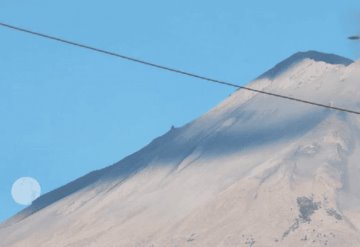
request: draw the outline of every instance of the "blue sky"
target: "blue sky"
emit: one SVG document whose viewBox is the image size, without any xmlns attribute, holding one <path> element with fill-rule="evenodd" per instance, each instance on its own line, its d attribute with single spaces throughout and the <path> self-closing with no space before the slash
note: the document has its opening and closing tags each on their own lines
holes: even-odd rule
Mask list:
<svg viewBox="0 0 360 247">
<path fill-rule="evenodd" d="M 207 111 L 229 95 L 234 89 L 187 78 L 46 40 L 0 28 L 0 68 L 0 222 L 23 208 L 11 199 L 11 186 L 16 179 L 25 176 L 35 177 L 41 184 L 43 192 L 47 192 L 91 171 L 111 164 L 139 149 L 156 137 L 169 130 L 172 125 L 181 126 Z M 285 58 L 298 51 L 315 50 L 337 54 L 356 59 L 360 54 L 360 46 L 345 39 L 350 35 L 360 33 L 360 0 L 339 1 L 325 0 L 309 1 L 268 0 L 242 1 L 237 0 L 221 1 L 188 0 L 174 1 L 83 1 L 53 1 L 35 0 L 31 1 L 1 0 L 0 5 L 0 21 L 85 43 L 157 63 L 240 84 L 246 83 Z"/>
</svg>

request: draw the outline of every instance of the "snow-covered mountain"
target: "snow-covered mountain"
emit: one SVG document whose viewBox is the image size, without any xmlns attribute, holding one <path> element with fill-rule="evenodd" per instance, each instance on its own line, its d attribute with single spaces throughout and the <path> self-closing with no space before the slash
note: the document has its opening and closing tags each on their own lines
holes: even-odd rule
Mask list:
<svg viewBox="0 0 360 247">
<path fill-rule="evenodd" d="M 331 110 L 247 91 L 238 90 L 222 103 L 201 117 L 181 128 L 174 128 L 142 149 L 110 167 L 93 172 L 38 199 L 31 206 L 0 226 L 0 246 L 13 247 L 109 247 L 238 246 L 271 246 L 294 247 L 301 246 L 360 247 L 360 116 Z M 310 51 L 296 54 L 279 64 L 250 83 L 248 87 L 336 106 L 360 110 L 360 62 L 355 62 L 338 56 Z"/>
</svg>

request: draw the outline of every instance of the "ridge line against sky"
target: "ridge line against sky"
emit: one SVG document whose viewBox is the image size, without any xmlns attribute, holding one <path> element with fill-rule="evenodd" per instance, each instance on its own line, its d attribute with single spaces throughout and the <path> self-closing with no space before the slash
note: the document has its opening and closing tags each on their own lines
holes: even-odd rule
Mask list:
<svg viewBox="0 0 360 247">
<path fill-rule="evenodd" d="M 86 52 L 65 47 L 55 47 L 47 42 L 25 38 L 0 30 L 2 40 L 0 64 L 3 69 L 0 79 L 0 106 L 2 138 L 0 144 L 0 221 L 12 215 L 23 208 L 11 200 L 10 187 L 21 176 L 31 176 L 39 180 L 45 193 L 89 172 L 114 163 L 123 157 L 139 149 L 155 137 L 167 131 L 172 125 L 180 126 L 201 115 L 232 93 L 232 89 L 209 85 L 205 89 L 203 84 L 150 70 L 123 63 L 115 63 L 107 58 L 94 57 Z M 315 2 L 307 0 L 297 3 L 285 1 L 263 1 L 241 2 L 233 0 L 223 4 L 213 1 L 140 1 L 124 3 L 112 0 L 106 4 L 64 0 L 60 2 L 51 2 L 36 0 L 29 2 L 5 1 L 0 4 L 2 10 L 1 19 L 22 26 L 28 26 L 49 33 L 56 28 L 60 36 L 73 37 L 77 40 L 92 40 L 97 47 L 107 47 L 111 50 L 125 50 L 137 57 L 156 57 L 160 64 L 172 60 L 174 67 L 190 67 L 197 71 L 208 71 L 209 77 L 217 76 L 227 81 L 250 81 L 296 51 L 316 50 L 337 54 L 355 59 L 359 56 L 359 45 L 347 40 L 348 35 L 359 34 L 358 19 L 359 1 L 350 0 L 345 3 L 321 0 Z"/>
</svg>

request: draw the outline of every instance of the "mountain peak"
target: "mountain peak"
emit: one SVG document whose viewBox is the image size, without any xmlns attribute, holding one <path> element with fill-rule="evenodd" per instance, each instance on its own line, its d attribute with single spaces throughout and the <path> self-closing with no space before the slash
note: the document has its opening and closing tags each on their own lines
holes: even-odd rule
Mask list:
<svg viewBox="0 0 360 247">
<path fill-rule="evenodd" d="M 360 178 L 360 123 L 355 115 L 336 112 L 303 103 L 306 101 L 315 101 L 319 104 L 354 109 L 360 108 L 360 85 L 358 81 L 360 73 L 360 65 L 354 64 L 351 70 L 343 66 L 329 66 L 314 62 L 307 63 L 308 59 L 338 64 L 349 64 L 349 60 L 315 52 L 294 54 L 273 70 L 290 68 L 303 60 L 307 61 L 298 73 L 286 73 L 272 81 L 263 80 L 252 84 L 251 88 L 302 99 L 303 104 L 244 90 L 238 90 L 219 106 L 185 126 L 171 130 L 139 151 L 108 167 L 91 173 L 37 199 L 33 204 L 5 223 L 0 225 L 1 246 L 13 247 L 114 246 L 164 247 L 173 246 L 266 246 L 270 247 L 293 246 L 360 247 Z"/>
<path fill-rule="evenodd" d="M 294 54 L 288 58 L 283 61 L 279 63 L 274 67 L 257 78 L 260 79 L 266 78 L 270 79 L 273 79 L 280 75 L 292 67 L 304 60 L 309 59 L 319 62 L 324 62 L 329 64 L 338 65 L 343 65 L 347 66 L 353 63 L 355 61 L 338 55 L 319 52 L 310 50 L 311 51 L 302 52 L 298 52 Z"/>
</svg>

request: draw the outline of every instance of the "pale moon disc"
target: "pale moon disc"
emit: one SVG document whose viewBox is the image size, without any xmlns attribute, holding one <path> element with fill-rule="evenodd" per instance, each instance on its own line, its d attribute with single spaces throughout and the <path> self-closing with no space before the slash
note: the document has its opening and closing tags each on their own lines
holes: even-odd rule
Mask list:
<svg viewBox="0 0 360 247">
<path fill-rule="evenodd" d="M 31 203 L 41 195 L 41 187 L 38 181 L 35 179 L 31 177 L 21 177 L 15 181 L 12 187 L 11 192 L 14 201 L 19 204 L 22 205 L 27 205 L 25 206 L 31 205 Z"/>
</svg>

